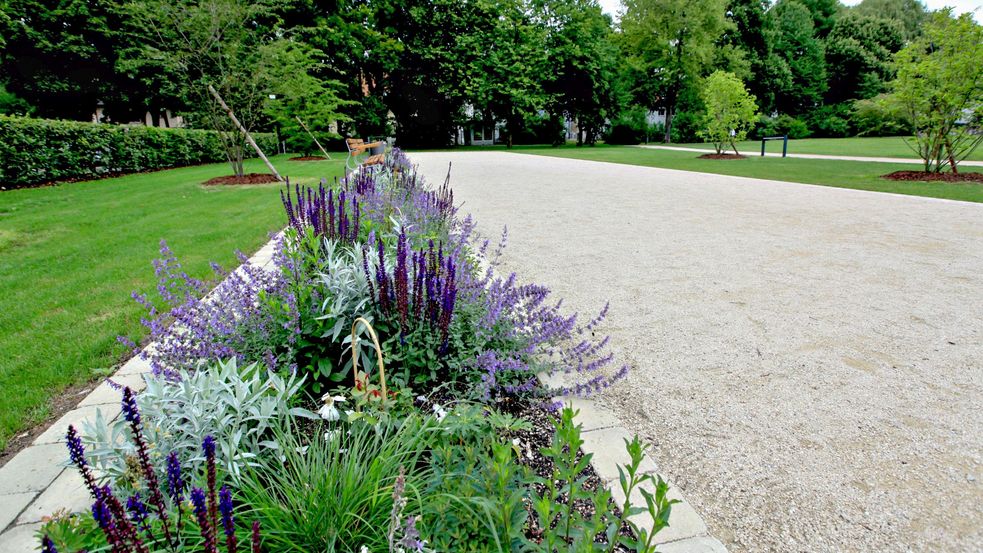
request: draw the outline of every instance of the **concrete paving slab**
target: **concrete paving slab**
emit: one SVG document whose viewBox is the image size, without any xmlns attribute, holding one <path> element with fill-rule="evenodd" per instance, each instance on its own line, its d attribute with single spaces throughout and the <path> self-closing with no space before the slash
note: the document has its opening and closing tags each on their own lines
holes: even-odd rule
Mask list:
<svg viewBox="0 0 983 553">
<path fill-rule="evenodd" d="M 91 507 L 91 501 L 83 480 L 76 469 L 70 466 L 60 474 L 20 515 L 17 519 L 17 524 L 24 524 L 38 522 L 44 517 L 63 510 L 74 513 L 86 511 Z"/>
<path fill-rule="evenodd" d="M 108 420 L 114 420 L 121 410 L 121 406 L 118 402 L 98 405 L 88 405 L 74 409 L 66 413 L 33 441 L 34 445 L 56 443 L 63 444 L 69 425 L 74 425 L 78 430 L 83 420 L 94 420 L 97 411 L 101 411 Z"/>
<path fill-rule="evenodd" d="M 148 360 L 141 359 L 139 355 L 137 355 L 131 358 L 118 369 L 114 375 L 114 377 L 143 374 L 150 373 L 152 369 Z"/>
<path fill-rule="evenodd" d="M 120 403 L 122 398 L 122 389 L 116 389 L 107 382 L 102 382 L 84 399 L 79 403 L 79 407 Z M 128 386 L 135 391 L 141 391 L 147 386 L 142 374 L 130 374 L 130 375 L 111 376 L 111 380 L 120 386 Z"/>
<path fill-rule="evenodd" d="M 61 472 L 68 459 L 67 448 L 62 444 L 47 444 L 45 445 L 34 445 L 20 451 L 0 469 L 0 495 L 12 494 L 44 490 Z"/>
<path fill-rule="evenodd" d="M 21 525 L 14 526 L 9 528 L 0 535 L 0 552 L 7 553 L 31 553 L 40 550 L 40 542 L 36 539 L 35 534 L 41 527 L 40 523 Z"/>
<path fill-rule="evenodd" d="M 569 397 L 559 396 L 552 399 L 553 401 L 568 405 L 579 412 L 574 420 L 581 425 L 584 433 L 612 428 L 620 426 L 620 421 L 610 410 L 599 407 L 593 400 L 576 397 Z"/>
<path fill-rule="evenodd" d="M 581 437 L 584 442 L 582 449 L 591 452 L 593 456 L 591 463 L 602 480 L 616 480 L 618 476 L 618 465 L 627 465 L 630 461 L 630 456 L 626 450 L 625 440 L 632 441 L 633 435 L 620 427 L 613 427 L 593 432 L 584 432 Z M 642 460 L 640 467 L 640 473 L 657 473 L 657 467 L 649 455 Z"/>
<path fill-rule="evenodd" d="M 20 493 L 0 495 L 0 532 L 11 524 L 36 496 L 37 492 L 25 492 Z"/>
</svg>

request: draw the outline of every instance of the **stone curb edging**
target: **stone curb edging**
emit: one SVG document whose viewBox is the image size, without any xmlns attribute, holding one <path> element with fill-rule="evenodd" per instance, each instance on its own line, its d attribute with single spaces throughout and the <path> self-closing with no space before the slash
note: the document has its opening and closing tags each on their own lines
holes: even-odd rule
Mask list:
<svg viewBox="0 0 983 553">
<path fill-rule="evenodd" d="M 19 452 L 0 468 L 0 553 L 28 553 L 40 550 L 34 533 L 41 527 L 43 518 L 58 511 L 81 512 L 90 508 L 89 494 L 75 468 L 69 466 L 64 437 L 70 424 L 78 426 L 84 421 L 93 419 L 98 411 L 109 421 L 115 420 L 121 413 L 121 393 L 104 380 L 79 402 L 76 408 L 66 413 L 53 423 L 26 448 Z M 124 363 L 109 379 L 140 392 L 146 386 L 143 376 L 151 371 L 149 362 L 136 355 Z M 265 268 L 272 263 L 277 238 L 275 236 L 247 260 L 252 265 Z"/>
</svg>

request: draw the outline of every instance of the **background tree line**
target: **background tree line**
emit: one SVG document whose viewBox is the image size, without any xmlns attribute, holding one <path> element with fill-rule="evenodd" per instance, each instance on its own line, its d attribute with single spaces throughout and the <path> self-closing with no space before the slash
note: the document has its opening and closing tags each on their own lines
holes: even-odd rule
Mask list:
<svg viewBox="0 0 983 553">
<path fill-rule="evenodd" d="M 251 130 L 280 129 L 304 142 L 294 119 L 301 115 L 316 132 L 326 132 L 333 122 L 342 136 L 394 136 L 406 146 L 442 146 L 451 142 L 459 126 L 499 124 L 508 143 L 562 142 L 565 120 L 577 121 L 578 143 L 639 141 L 649 137 L 673 142 L 695 140 L 705 108 L 701 89 L 707 76 L 720 69 L 745 82 L 763 115 L 751 134 L 789 134 L 793 137 L 909 133 L 903 112 L 877 100 L 895 76 L 894 54 L 921 36 L 928 15 L 918 0 L 867 0 L 849 9 L 833 0 L 624 0 L 618 24 L 592 0 L 132 0 L 0 0 L 0 112 L 87 121 L 100 101 L 108 121 L 141 120 L 148 111 L 158 125 L 164 109 L 181 114 L 191 126 L 225 129 L 227 125 L 206 88 L 213 85 Z M 665 125 L 649 125 L 648 111 L 663 111 Z"/>
</svg>

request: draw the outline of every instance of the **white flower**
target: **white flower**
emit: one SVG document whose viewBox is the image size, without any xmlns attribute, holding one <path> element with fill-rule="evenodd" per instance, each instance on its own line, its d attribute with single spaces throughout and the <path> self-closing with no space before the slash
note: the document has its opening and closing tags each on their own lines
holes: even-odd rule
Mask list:
<svg viewBox="0 0 983 553">
<path fill-rule="evenodd" d="M 324 404 L 318 411 L 319 415 L 325 420 L 332 421 L 336 421 L 340 419 L 340 413 L 335 406 L 335 402 L 343 402 L 347 400 L 342 396 L 332 396 L 328 393 L 321 397 Z"/>
<path fill-rule="evenodd" d="M 435 403 L 432 407 L 438 421 L 441 421 L 447 414 L 443 407 Z"/>
</svg>

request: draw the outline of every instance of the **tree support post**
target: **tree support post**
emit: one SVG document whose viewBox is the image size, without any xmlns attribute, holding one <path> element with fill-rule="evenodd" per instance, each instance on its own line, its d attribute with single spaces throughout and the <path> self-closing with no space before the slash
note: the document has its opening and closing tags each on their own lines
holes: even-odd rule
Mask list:
<svg viewBox="0 0 983 553">
<path fill-rule="evenodd" d="M 331 160 L 331 156 L 328 153 L 322 146 L 313 134 L 304 123 L 299 116 L 294 116 L 298 122 L 302 127 L 310 136 L 319 149 L 322 151 L 327 160 Z"/>
<path fill-rule="evenodd" d="M 209 83 L 208 90 L 217 101 L 240 131 L 244 133 L 247 142 L 251 145 L 258 155 L 264 162 L 275 177 L 280 181 L 284 180 L 269 160 L 262 151 L 246 129 L 235 116 L 232 110 L 228 106 L 214 87 Z"/>
</svg>

